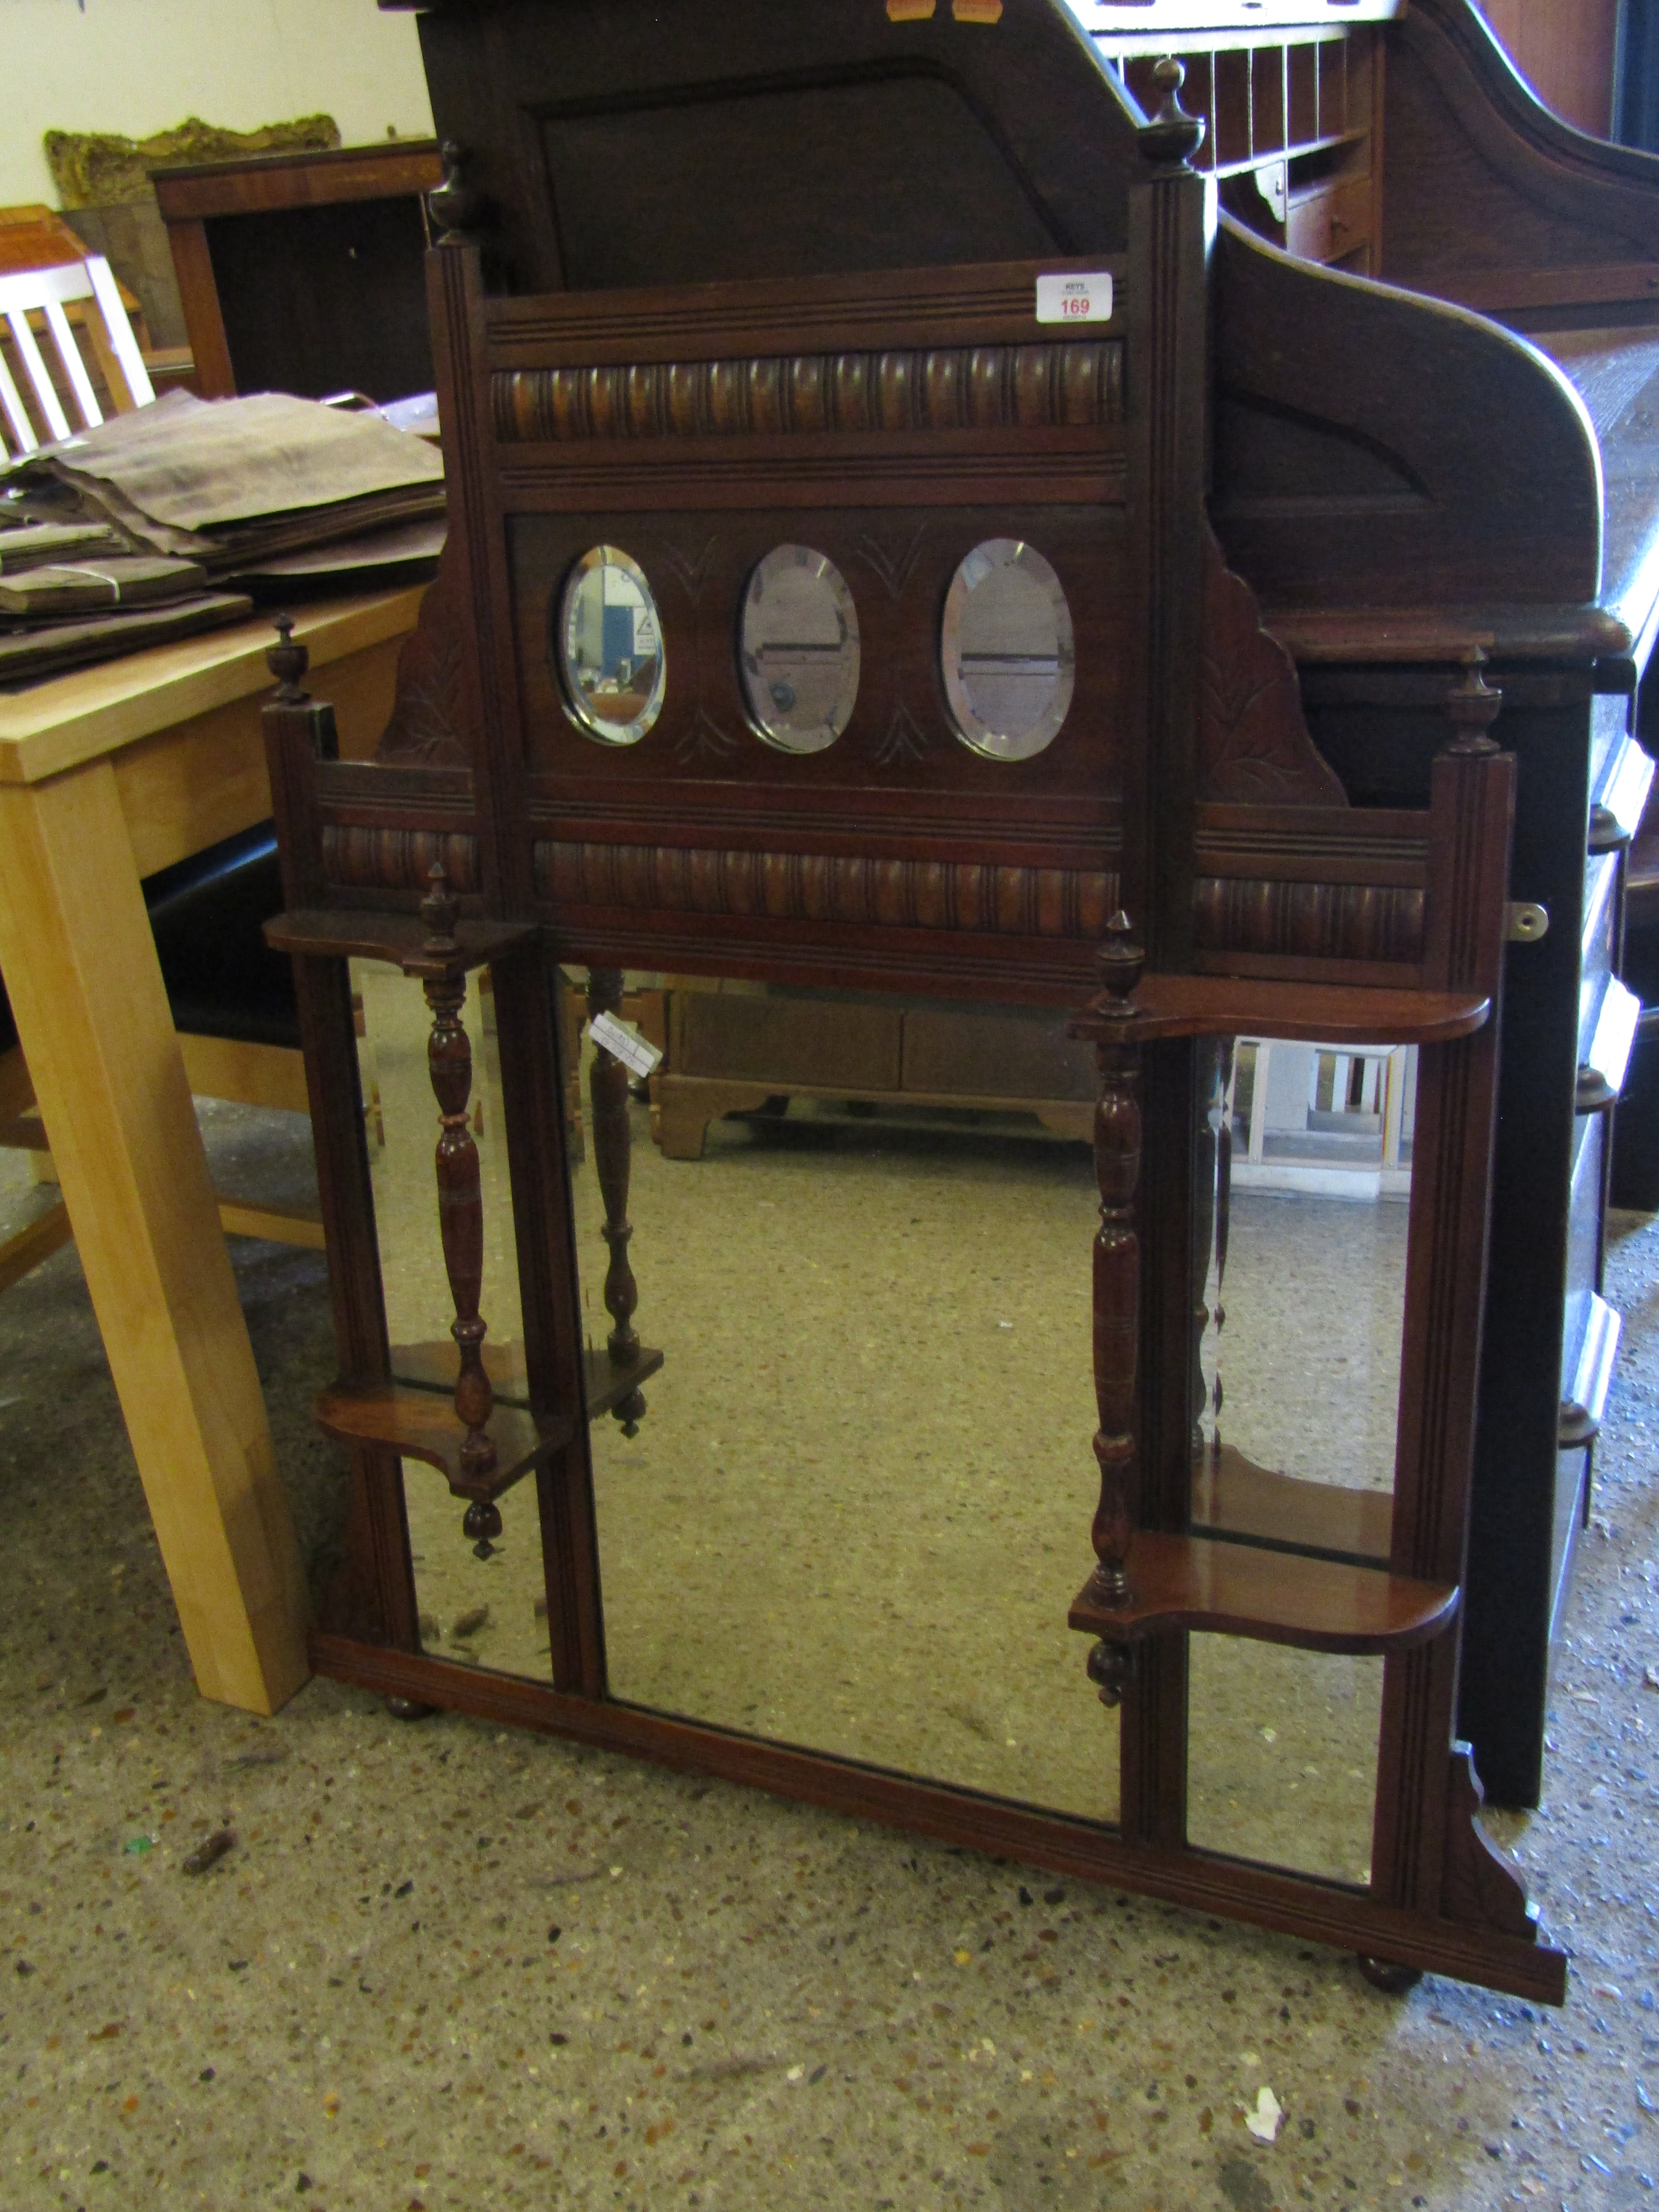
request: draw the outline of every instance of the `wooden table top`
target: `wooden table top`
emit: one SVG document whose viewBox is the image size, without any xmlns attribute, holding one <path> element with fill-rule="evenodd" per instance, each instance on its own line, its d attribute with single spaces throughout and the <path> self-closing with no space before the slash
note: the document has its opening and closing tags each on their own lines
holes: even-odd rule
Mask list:
<svg viewBox="0 0 1659 2212">
<path fill-rule="evenodd" d="M 259 692 L 272 684 L 264 654 L 275 638 L 272 611 L 230 627 L 50 678 L 21 691 L 0 695 L 0 782 L 33 784 L 111 754 L 143 738 Z M 295 611 L 294 635 L 310 649 L 313 667 L 327 664 L 413 629 L 424 585 L 331 600 Z"/>
</svg>

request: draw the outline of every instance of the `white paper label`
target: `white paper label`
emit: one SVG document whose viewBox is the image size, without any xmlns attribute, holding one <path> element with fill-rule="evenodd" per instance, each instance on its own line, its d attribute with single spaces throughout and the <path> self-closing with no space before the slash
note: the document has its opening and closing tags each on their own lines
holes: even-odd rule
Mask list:
<svg viewBox="0 0 1659 2212">
<path fill-rule="evenodd" d="M 608 1012 L 601 1012 L 590 1023 L 590 1034 L 595 1044 L 602 1047 L 638 1078 L 648 1078 L 664 1054 L 635 1030 L 618 1022 Z"/>
<path fill-rule="evenodd" d="M 1085 325 L 1106 323 L 1112 316 L 1114 297 L 1113 276 L 1109 271 L 1073 275 L 1040 275 L 1036 280 L 1036 317 L 1040 324 Z"/>
</svg>

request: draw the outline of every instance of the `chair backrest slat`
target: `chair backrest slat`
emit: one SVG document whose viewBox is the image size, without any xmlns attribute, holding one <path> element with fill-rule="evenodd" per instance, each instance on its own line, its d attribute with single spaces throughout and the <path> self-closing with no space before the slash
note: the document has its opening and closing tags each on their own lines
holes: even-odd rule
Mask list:
<svg viewBox="0 0 1659 2212">
<path fill-rule="evenodd" d="M 34 451 L 40 443 L 3 356 L 0 352 L 0 412 L 3 412 L 10 428 L 13 442 L 20 454 Z"/>
<path fill-rule="evenodd" d="M 62 439 L 70 435 L 70 424 L 58 399 L 25 311 L 17 309 L 7 313 L 7 324 L 40 410 L 53 439 Z"/>
<path fill-rule="evenodd" d="M 80 411 L 82 427 L 89 428 L 98 426 L 104 420 L 80 352 L 60 301 L 49 300 L 43 303 L 43 312 L 60 362 Z"/>
<path fill-rule="evenodd" d="M 60 395 L 66 390 L 82 427 L 94 428 L 105 419 L 82 342 L 92 347 L 93 369 L 108 388 L 110 404 L 119 413 L 151 403 L 155 396 L 107 259 L 90 255 L 82 262 L 0 276 L 0 310 L 15 357 L 11 364 L 0 354 L 0 405 L 14 453 L 33 453 L 45 439 L 58 440 L 70 436 L 72 427 Z M 43 319 L 60 367 L 56 384 L 35 333 Z M 20 390 L 13 368 L 20 368 L 27 395 Z M 64 310 L 70 306 L 77 310 L 74 320 Z"/>
</svg>

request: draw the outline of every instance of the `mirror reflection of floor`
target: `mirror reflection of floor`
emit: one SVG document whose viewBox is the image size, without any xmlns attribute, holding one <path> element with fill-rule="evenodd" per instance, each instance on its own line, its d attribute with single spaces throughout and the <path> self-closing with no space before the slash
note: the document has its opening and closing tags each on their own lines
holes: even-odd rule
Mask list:
<svg viewBox="0 0 1659 2212">
<path fill-rule="evenodd" d="M 1016 1116 L 865 1118 L 833 1105 L 795 1106 L 781 1125 L 746 1119 L 714 1124 L 702 1162 L 665 1161 L 635 1106 L 632 1205 L 641 1334 L 668 1355 L 636 1438 L 602 1421 L 593 1442 L 611 1688 L 628 1700 L 1098 1820 L 1116 1817 L 1117 1722 L 1095 1701 L 1065 1609 L 1086 1571 L 1093 1486 L 1088 1253 L 1097 1202 L 1090 1155 Z M 1268 1465 L 1378 1486 L 1387 1481 L 1399 1360 L 1395 1282 L 1403 1264 L 1406 1207 L 1251 1195 L 1237 1200 L 1226 1290 L 1224 1429 Z M 1195 1843 L 1354 1882 L 1369 1856 L 1382 1666 L 1201 1637 L 1194 1640 L 1189 1829 Z M 507 1497 L 501 1547 L 481 1563 L 460 1537 L 460 1507 L 434 1474 L 411 1466 L 407 1486 L 423 1632 L 430 1647 L 493 1669 L 543 1677 L 548 1666 L 535 1497 L 526 1484 Z M 409 1223 L 382 1222 L 409 1297 L 421 1278 L 423 1324 L 442 1328 L 444 1291 L 428 1168 L 376 1173 L 377 1203 Z M 591 1153 L 575 1176 L 583 1297 L 591 1341 L 604 1342 L 602 1216 Z M 429 1162 L 429 1091 L 410 1034 L 408 1121 Z M 486 1098 L 486 1188 L 499 1204 L 499 1147 Z M 398 1054 L 381 1043 L 382 1093 L 398 1096 Z M 1310 1461 L 1300 1456 L 1322 1401 L 1328 1418 Z"/>
</svg>

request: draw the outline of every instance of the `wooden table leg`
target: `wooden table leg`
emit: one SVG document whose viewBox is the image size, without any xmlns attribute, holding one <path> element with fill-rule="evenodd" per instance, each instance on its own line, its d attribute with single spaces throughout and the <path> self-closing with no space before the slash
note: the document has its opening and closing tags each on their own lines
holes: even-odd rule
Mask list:
<svg viewBox="0 0 1659 2212">
<path fill-rule="evenodd" d="M 100 762 L 39 784 L 0 786 L 0 962 L 198 1686 L 204 1695 L 263 1714 L 277 1709 L 307 1678 L 305 1584 L 293 1528 L 112 768 Z"/>
</svg>

